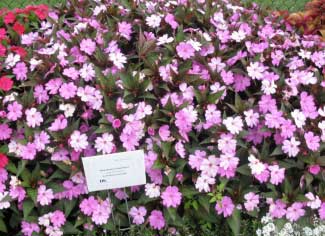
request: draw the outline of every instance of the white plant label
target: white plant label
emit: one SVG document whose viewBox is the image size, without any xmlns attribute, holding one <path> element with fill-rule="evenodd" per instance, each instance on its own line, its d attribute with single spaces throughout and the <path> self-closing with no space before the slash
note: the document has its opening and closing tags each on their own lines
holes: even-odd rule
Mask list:
<svg viewBox="0 0 325 236">
<path fill-rule="evenodd" d="M 135 151 L 123 152 L 97 156 L 85 157 L 82 158 L 86 179 L 88 190 L 89 192 L 113 189 L 133 186 L 142 185 L 146 184 L 144 153 L 144 150 L 137 150 Z"/>
</svg>

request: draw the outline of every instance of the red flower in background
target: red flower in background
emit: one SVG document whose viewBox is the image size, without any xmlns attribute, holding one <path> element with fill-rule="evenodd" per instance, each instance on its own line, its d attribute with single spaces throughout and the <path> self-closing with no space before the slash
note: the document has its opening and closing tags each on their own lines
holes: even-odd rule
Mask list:
<svg viewBox="0 0 325 236">
<path fill-rule="evenodd" d="M 14 27 L 13 25 L 13 30 L 19 34 L 20 35 L 21 35 L 25 32 L 25 28 L 24 25 L 20 24 L 19 22 L 15 22 Z"/>
<path fill-rule="evenodd" d="M 2 57 L 6 55 L 6 47 L 4 47 L 0 42 L 0 57 Z"/>
<path fill-rule="evenodd" d="M 40 20 L 44 20 L 48 16 L 49 8 L 47 5 L 41 4 L 42 5 L 34 6 L 29 6 L 26 8 L 32 11 L 37 15 Z"/>
<path fill-rule="evenodd" d="M 13 81 L 9 78 L 4 76 L 0 78 L 0 90 L 7 91 L 11 90 L 13 85 Z"/>
<path fill-rule="evenodd" d="M 1 153 L 0 154 L 0 168 L 2 168 L 6 167 L 6 166 L 8 163 L 8 158 L 5 154 Z"/>
<path fill-rule="evenodd" d="M 13 12 L 9 12 L 5 15 L 4 20 L 5 24 L 9 24 L 14 23 L 16 18 L 14 13 Z"/>
<path fill-rule="evenodd" d="M 6 38 L 6 29 L 4 28 L 0 28 L 0 40 L 2 40 Z"/>
<path fill-rule="evenodd" d="M 20 55 L 20 57 L 24 58 L 27 54 L 27 51 L 23 48 L 19 46 L 12 46 L 10 49 L 11 51 L 16 53 Z"/>
</svg>

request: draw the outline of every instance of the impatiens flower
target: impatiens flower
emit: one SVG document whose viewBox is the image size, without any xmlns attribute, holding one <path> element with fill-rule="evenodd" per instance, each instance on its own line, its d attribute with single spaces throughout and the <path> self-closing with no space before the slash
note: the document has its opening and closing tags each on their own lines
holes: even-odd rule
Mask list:
<svg viewBox="0 0 325 236">
<path fill-rule="evenodd" d="M 96 44 L 92 39 L 86 38 L 88 39 L 83 39 L 80 44 L 80 50 L 84 52 L 89 55 L 91 55 L 95 52 L 96 48 Z"/>
<path fill-rule="evenodd" d="M 302 128 L 305 124 L 306 118 L 304 114 L 304 113 L 297 109 L 295 109 L 292 113 L 291 111 L 291 115 L 293 118 L 297 127 L 300 128 Z"/>
<path fill-rule="evenodd" d="M 63 98 L 68 99 L 72 98 L 76 95 L 77 89 L 77 88 L 74 84 L 73 82 L 68 82 L 70 83 L 63 83 L 60 88 L 59 90 L 60 94 Z"/>
<path fill-rule="evenodd" d="M 141 206 L 137 208 L 135 207 L 133 207 L 131 208 L 129 213 L 132 218 L 133 218 L 133 223 L 137 225 L 143 224 L 145 220 L 144 218 L 147 213 L 146 208 L 142 206 Z"/>
<path fill-rule="evenodd" d="M 114 143 L 113 142 L 113 135 L 111 134 L 105 133 L 101 136 L 103 137 L 97 137 L 95 143 L 95 147 L 97 151 L 98 152 L 102 152 L 104 154 L 108 154 L 114 152 L 116 148 Z"/>
<path fill-rule="evenodd" d="M 7 125 L 9 124 L 0 124 L 0 140 L 5 140 L 10 138 L 12 133 L 12 129 Z"/>
<path fill-rule="evenodd" d="M 231 198 L 227 196 L 224 196 L 221 201 L 217 201 L 215 208 L 215 209 L 219 215 L 223 214 L 224 218 L 225 217 L 231 216 L 235 207 Z"/>
<path fill-rule="evenodd" d="M 43 118 L 41 113 L 35 108 L 29 108 L 31 109 L 27 109 L 25 112 L 27 123 L 28 126 L 34 128 L 37 126 L 40 126 L 43 121 Z"/>
<path fill-rule="evenodd" d="M 146 196 L 148 196 L 150 198 L 155 198 L 160 196 L 160 186 L 153 183 L 151 184 L 146 184 L 145 187 L 145 192 Z"/>
<path fill-rule="evenodd" d="M 39 233 L 40 232 L 40 228 L 39 228 L 38 224 L 34 223 L 30 223 L 25 221 L 22 221 L 21 226 L 23 235 L 26 236 L 32 236 L 34 232 L 35 233 Z"/>
<path fill-rule="evenodd" d="M 211 177 L 207 175 L 202 175 L 198 177 L 196 182 L 195 184 L 196 190 L 197 188 L 200 192 L 204 191 L 205 192 L 209 192 L 210 190 L 210 185 L 216 184 L 215 183 L 215 178 Z"/>
<path fill-rule="evenodd" d="M 112 209 L 111 210 L 112 206 L 111 203 L 109 199 L 106 199 L 106 200 L 97 205 L 92 215 L 92 221 L 97 225 L 101 225 L 106 224 L 110 216 Z"/>
<path fill-rule="evenodd" d="M 315 164 L 316 165 L 311 165 L 308 169 L 308 170 L 311 174 L 316 175 L 320 172 L 321 169 L 319 165 Z"/>
<path fill-rule="evenodd" d="M 192 45 L 188 43 L 184 42 L 181 42 L 176 48 L 177 53 L 179 57 L 180 57 L 184 60 L 188 59 L 194 56 L 195 52 L 195 51 Z"/>
<path fill-rule="evenodd" d="M 325 218 L 325 203 L 324 201 L 318 211 L 320 218 L 320 219 L 324 220 Z"/>
<path fill-rule="evenodd" d="M 131 24 L 124 21 L 123 22 L 119 22 L 118 25 L 118 33 L 123 37 L 128 40 L 132 39 L 131 38 L 132 29 L 132 25 Z"/>
<path fill-rule="evenodd" d="M 168 141 L 170 137 L 170 132 L 169 127 L 168 125 L 164 125 L 160 127 L 159 130 L 159 135 L 163 142 L 164 141 Z"/>
<path fill-rule="evenodd" d="M 284 153 L 288 154 L 289 157 L 295 157 L 299 152 L 299 148 L 300 142 L 295 139 L 295 137 L 293 137 L 289 140 L 285 140 L 283 143 L 282 149 Z"/>
<path fill-rule="evenodd" d="M 195 153 L 190 155 L 189 158 L 189 165 L 190 165 L 192 169 L 199 170 L 201 169 L 201 165 L 203 161 L 206 156 L 206 152 L 204 151 L 196 150 Z"/>
<path fill-rule="evenodd" d="M 6 91 L 10 91 L 12 89 L 13 85 L 13 81 L 9 78 L 5 76 L 1 76 L 3 77 L 0 77 L 0 90 Z"/>
<path fill-rule="evenodd" d="M 309 193 L 305 194 L 305 197 L 308 198 L 309 201 L 307 202 L 307 206 L 311 208 L 312 209 L 319 209 L 321 206 L 321 202 L 320 198 L 316 195 L 316 196 L 311 192 L 307 192 Z"/>
<path fill-rule="evenodd" d="M 27 78 L 27 76 L 28 68 L 27 68 L 25 63 L 24 62 L 20 62 L 19 64 L 18 62 L 13 70 L 14 75 L 15 75 L 17 80 L 26 80 Z"/>
<path fill-rule="evenodd" d="M 6 209 L 10 207 L 10 203 L 8 200 L 4 200 L 7 199 L 8 195 L 8 192 L 6 191 L 3 192 L 0 192 L 0 210 Z"/>
<path fill-rule="evenodd" d="M 273 201 L 273 200 L 269 202 L 270 206 L 269 209 L 270 215 L 274 218 L 281 218 L 286 215 L 286 204 L 281 200 L 279 199 L 274 202 Z"/>
<path fill-rule="evenodd" d="M 161 20 L 161 16 L 153 14 L 154 15 L 152 15 L 148 17 L 146 17 L 146 24 L 151 27 L 154 28 L 156 28 L 160 26 Z"/>
<path fill-rule="evenodd" d="M 223 119 L 223 123 L 226 127 L 228 131 L 232 134 L 239 134 L 239 133 L 243 128 L 243 123 L 241 117 L 238 116 L 234 118 L 233 117 L 229 117 L 224 120 Z"/>
<path fill-rule="evenodd" d="M 310 131 L 306 133 L 305 132 L 304 136 L 308 148 L 313 151 L 317 151 L 320 146 L 320 140 L 319 136 L 314 135 L 314 133 Z"/>
<path fill-rule="evenodd" d="M 290 221 L 292 222 L 297 221 L 300 217 L 304 216 L 305 212 L 305 210 L 303 208 L 303 204 L 299 202 L 296 202 L 291 205 L 291 206 L 287 208 L 286 214 L 286 218 Z"/>
<path fill-rule="evenodd" d="M 244 112 L 245 117 L 245 121 L 246 121 L 248 127 L 253 127 L 257 125 L 258 124 L 259 114 L 254 112 L 251 108 L 250 110 Z"/>
<path fill-rule="evenodd" d="M 48 129 L 53 132 L 54 132 L 65 129 L 67 126 L 68 122 L 66 118 L 62 115 L 59 115 L 54 121 Z"/>
<path fill-rule="evenodd" d="M 54 195 L 52 189 L 46 189 L 46 187 L 45 185 L 41 185 L 40 187 L 39 185 L 37 196 L 37 202 L 39 202 L 41 206 L 43 206 L 51 204 L 52 200 L 54 199 Z"/>
<path fill-rule="evenodd" d="M 262 79 L 264 75 L 263 75 L 265 71 L 265 67 L 259 63 L 257 62 L 252 62 L 247 68 L 248 75 L 253 79 L 257 79 L 258 80 Z"/>
<path fill-rule="evenodd" d="M 59 210 L 54 211 L 51 215 L 50 218 L 51 223 L 56 227 L 60 227 L 64 225 L 66 221 L 66 220 L 65 216 L 63 212 Z"/>
<path fill-rule="evenodd" d="M 83 150 L 84 149 L 88 146 L 88 142 L 87 139 L 88 139 L 86 134 L 81 134 L 81 132 L 77 130 L 76 130 L 71 134 L 70 139 L 70 144 L 73 149 L 78 152 Z"/>
<path fill-rule="evenodd" d="M 96 210 L 98 205 L 98 201 L 93 197 L 95 196 L 90 196 L 87 200 L 87 198 L 82 200 L 80 204 L 80 209 L 82 213 L 88 216 L 91 216 L 95 210 Z"/>
<path fill-rule="evenodd" d="M 259 200 L 259 195 L 254 193 L 255 192 L 250 192 L 244 195 L 244 199 L 246 200 L 244 204 L 245 207 L 247 211 L 252 211 L 256 208 L 258 208 Z"/>
<path fill-rule="evenodd" d="M 165 224 L 165 220 L 163 215 L 161 211 L 157 210 L 153 210 L 150 215 L 149 218 L 149 222 L 150 226 L 154 229 L 160 230 L 160 229 L 164 228 Z"/>
<path fill-rule="evenodd" d="M 273 165 L 268 167 L 269 171 L 270 169 L 270 183 L 275 184 L 273 185 L 277 185 L 281 183 L 282 183 L 285 177 L 285 168 L 279 168 L 279 166 L 277 165 Z"/>
<path fill-rule="evenodd" d="M 173 15 L 169 13 L 165 16 L 165 20 L 167 24 L 168 23 L 172 28 L 172 29 L 176 29 L 178 26 L 178 24 L 176 20 L 175 19 L 174 15 Z"/>
<path fill-rule="evenodd" d="M 183 195 L 179 192 L 178 187 L 174 186 L 168 186 L 165 191 L 161 194 L 161 197 L 163 201 L 163 205 L 167 207 L 173 207 L 175 208 L 179 206 L 181 202 L 182 196 Z"/>
<path fill-rule="evenodd" d="M 217 175 L 218 171 L 218 167 L 219 161 L 215 156 L 211 155 L 206 159 L 203 159 L 200 164 L 200 170 L 203 172 L 201 173 L 210 177 L 214 177 Z M 197 157 L 200 158 L 201 153 L 196 153 Z"/>
<path fill-rule="evenodd" d="M 114 52 L 111 52 L 109 55 L 109 59 L 118 69 L 122 69 L 124 68 L 124 64 L 127 63 L 127 57 L 126 59 L 125 55 L 118 51 Z"/>
<path fill-rule="evenodd" d="M 253 175 L 258 175 L 262 173 L 266 168 L 266 166 L 259 160 L 253 155 L 252 154 L 248 157 L 249 163 L 248 165 L 251 169 L 251 171 Z"/>
</svg>

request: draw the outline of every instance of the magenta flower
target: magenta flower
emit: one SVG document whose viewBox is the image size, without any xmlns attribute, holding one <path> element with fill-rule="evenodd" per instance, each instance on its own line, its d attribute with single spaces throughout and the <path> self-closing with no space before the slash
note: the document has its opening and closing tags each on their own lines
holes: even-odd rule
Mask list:
<svg viewBox="0 0 325 236">
<path fill-rule="evenodd" d="M 28 70 L 25 63 L 23 62 L 19 62 L 19 64 L 18 62 L 13 70 L 14 75 L 15 75 L 17 80 L 24 81 L 22 80 L 27 80 L 27 74 Z"/>
<path fill-rule="evenodd" d="M 314 133 L 310 131 L 306 133 L 305 132 L 304 136 L 308 148 L 313 151 L 317 151 L 319 149 L 320 145 L 320 137 L 315 135 L 314 134 Z"/>
<path fill-rule="evenodd" d="M 324 201 L 318 211 L 320 219 L 325 220 L 325 203 Z"/>
<path fill-rule="evenodd" d="M 38 224 L 34 223 L 30 223 L 25 221 L 22 221 L 21 226 L 23 235 L 26 236 L 32 236 L 34 232 L 35 233 L 39 233 L 40 232 L 40 228 L 39 228 Z"/>
<path fill-rule="evenodd" d="M 123 37 L 128 40 L 132 39 L 131 38 L 132 29 L 132 25 L 131 24 L 124 21 L 118 23 L 118 33 Z"/>
<path fill-rule="evenodd" d="M 163 205 L 167 207 L 173 207 L 175 208 L 179 206 L 181 202 L 182 196 L 183 195 L 179 192 L 178 187 L 174 186 L 168 186 L 165 191 L 161 194 L 161 197 L 163 201 Z"/>
<path fill-rule="evenodd" d="M 179 57 L 180 57 L 184 60 L 186 60 L 194 56 L 195 52 L 195 50 L 191 44 L 189 43 L 181 42 L 176 48 L 177 53 Z"/>
<path fill-rule="evenodd" d="M 22 109 L 23 109 L 22 105 L 15 101 L 15 102 L 12 103 L 8 105 L 7 110 L 8 110 L 7 117 L 8 119 L 12 121 L 16 121 L 17 119 L 21 118 L 23 113 L 22 114 Z"/>
<path fill-rule="evenodd" d="M 270 203 L 269 211 L 270 215 L 274 218 L 281 218 L 286 215 L 286 204 L 280 199 L 279 199 L 274 202 L 273 203 L 273 199 Z"/>
<path fill-rule="evenodd" d="M 90 196 L 87 200 L 87 198 L 82 200 L 82 202 L 80 204 L 80 209 L 82 213 L 88 216 L 91 216 L 97 207 L 98 205 L 98 201 L 92 196 Z"/>
<path fill-rule="evenodd" d="M 12 133 L 12 129 L 6 124 L 0 124 L 0 140 L 5 140 L 10 138 Z"/>
<path fill-rule="evenodd" d="M 215 208 L 215 209 L 219 215 L 223 214 L 224 218 L 225 217 L 231 216 L 234 210 L 235 206 L 233 203 L 231 198 L 227 196 L 224 196 L 221 201 L 217 201 Z"/>
<path fill-rule="evenodd" d="M 60 94 L 60 96 L 66 99 L 68 99 L 72 98 L 76 95 L 77 91 L 77 86 L 75 86 L 73 82 L 68 82 L 70 83 L 63 83 L 60 88 L 59 90 Z"/>
<path fill-rule="evenodd" d="M 150 215 L 149 218 L 149 222 L 150 226 L 154 229 L 160 230 L 160 229 L 164 228 L 165 224 L 165 220 L 163 215 L 161 211 L 157 210 L 153 210 Z"/>
<path fill-rule="evenodd" d="M 54 211 L 51 215 L 50 220 L 52 224 L 56 227 L 60 227 L 64 225 L 66 221 L 66 220 L 65 216 L 63 212 L 59 210 Z"/>
<path fill-rule="evenodd" d="M 168 125 L 164 125 L 159 128 L 159 132 L 158 132 L 160 137 L 162 140 L 163 141 L 168 141 L 170 137 L 170 132 L 169 127 Z"/>
</svg>

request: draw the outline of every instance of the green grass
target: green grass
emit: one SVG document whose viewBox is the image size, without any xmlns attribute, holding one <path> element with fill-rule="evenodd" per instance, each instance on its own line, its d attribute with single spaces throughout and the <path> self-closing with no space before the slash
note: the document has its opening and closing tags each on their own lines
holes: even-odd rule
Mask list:
<svg viewBox="0 0 325 236">
<path fill-rule="evenodd" d="M 63 0 L 0 0 L 0 9 L 3 8 L 7 8 L 11 9 L 18 8 L 22 8 L 28 5 L 32 5 L 45 4 L 52 6 L 57 4 L 63 2 Z"/>
<path fill-rule="evenodd" d="M 255 2 L 269 9 L 276 10 L 287 10 L 291 12 L 294 12 L 303 10 L 306 3 L 310 1 L 311 0 L 242 0 L 245 2 Z"/>
</svg>

